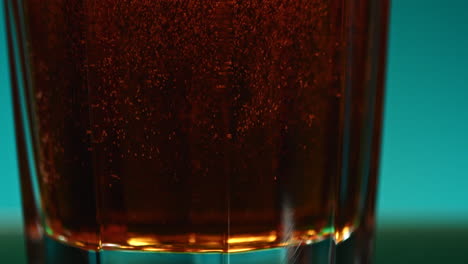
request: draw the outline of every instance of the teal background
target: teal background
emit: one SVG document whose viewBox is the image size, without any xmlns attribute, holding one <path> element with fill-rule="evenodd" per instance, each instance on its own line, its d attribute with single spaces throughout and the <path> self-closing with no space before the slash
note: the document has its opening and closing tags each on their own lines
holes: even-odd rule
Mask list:
<svg viewBox="0 0 468 264">
<path fill-rule="evenodd" d="M 395 220 L 425 223 L 458 222 L 468 224 L 468 0 L 394 0 L 391 12 L 389 55 L 382 159 L 378 209 L 379 221 L 391 222 Z"/>
<path fill-rule="evenodd" d="M 468 46 L 468 1 L 464 0 L 437 1 L 433 0 L 394 0 L 391 10 L 391 18 L 384 131 L 378 205 L 378 221 L 382 225 L 413 223 L 435 224 L 458 223 L 468 225 Z M 20 201 L 16 155 L 14 138 L 5 35 L 5 28 L 2 9 L 0 28 L 0 226 L 13 226 L 21 229 Z"/>
</svg>

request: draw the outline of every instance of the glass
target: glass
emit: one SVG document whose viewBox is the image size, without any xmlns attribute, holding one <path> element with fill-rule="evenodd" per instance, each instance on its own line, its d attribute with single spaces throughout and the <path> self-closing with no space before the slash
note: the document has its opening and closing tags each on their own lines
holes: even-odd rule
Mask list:
<svg viewBox="0 0 468 264">
<path fill-rule="evenodd" d="M 381 119 L 388 1 L 384 0 L 248 0 L 244 1 L 222 0 L 6 0 L 6 5 L 18 151 L 21 170 L 23 205 L 30 263 L 171 263 L 372 263 L 372 243 Z"/>
</svg>

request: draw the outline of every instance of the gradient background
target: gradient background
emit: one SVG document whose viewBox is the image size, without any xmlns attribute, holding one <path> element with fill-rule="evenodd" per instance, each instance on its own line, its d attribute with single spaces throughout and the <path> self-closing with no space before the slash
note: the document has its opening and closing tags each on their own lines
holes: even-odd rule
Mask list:
<svg viewBox="0 0 468 264">
<path fill-rule="evenodd" d="M 377 214 L 378 223 L 377 248 L 377 263 L 416 263 L 426 259 L 425 263 L 468 263 L 468 0 L 392 0 L 387 81 L 381 168 Z M 22 245 L 18 235 L 22 229 L 17 165 L 7 59 L 3 10 L 0 10 L 0 202 L 0 235 L 6 247 L 0 246 L 0 255 L 12 259 L 6 263 L 24 259 L 21 253 Z M 18 250 L 9 252 L 9 248 Z"/>
</svg>

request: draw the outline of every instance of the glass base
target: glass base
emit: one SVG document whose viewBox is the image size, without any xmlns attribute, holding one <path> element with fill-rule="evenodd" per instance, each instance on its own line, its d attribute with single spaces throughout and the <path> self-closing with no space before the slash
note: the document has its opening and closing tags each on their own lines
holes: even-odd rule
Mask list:
<svg viewBox="0 0 468 264">
<path fill-rule="evenodd" d="M 239 253 L 178 253 L 156 252 L 134 251 L 101 251 L 97 252 L 84 250 L 67 245 L 50 238 L 45 238 L 45 259 L 44 264 L 126 264 L 130 263 L 135 264 L 310 264 L 330 264 L 334 249 L 334 243 L 330 240 L 325 240 L 315 244 L 290 247 L 285 247 Z"/>
</svg>

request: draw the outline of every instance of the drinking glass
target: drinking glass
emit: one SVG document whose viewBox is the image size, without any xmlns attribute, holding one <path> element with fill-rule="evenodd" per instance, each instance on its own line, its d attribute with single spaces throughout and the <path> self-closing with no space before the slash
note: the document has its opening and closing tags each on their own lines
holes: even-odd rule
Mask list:
<svg viewBox="0 0 468 264">
<path fill-rule="evenodd" d="M 17 140 L 21 177 L 22 196 L 29 263 L 157 263 L 230 264 L 372 263 L 372 250 L 386 43 L 388 0 L 5 0 Z"/>
</svg>

